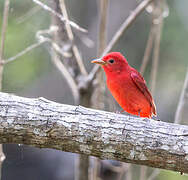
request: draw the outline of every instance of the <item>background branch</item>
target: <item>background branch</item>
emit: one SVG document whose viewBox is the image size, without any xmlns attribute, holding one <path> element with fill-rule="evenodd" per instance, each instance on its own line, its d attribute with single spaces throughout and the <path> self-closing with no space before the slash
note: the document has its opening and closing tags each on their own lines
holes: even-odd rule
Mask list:
<svg viewBox="0 0 188 180">
<path fill-rule="evenodd" d="M 5 42 L 6 32 L 8 19 L 9 7 L 9 0 L 6 0 L 4 5 L 3 20 L 1 35 L 0 50 L 0 90 L 2 90 L 2 83 L 3 69 L 3 65 L 2 61 L 3 63 L 4 50 Z"/>
<path fill-rule="evenodd" d="M 70 41 L 73 43 L 72 48 L 73 52 L 79 68 L 81 73 L 84 75 L 87 75 L 88 74 L 85 68 L 85 66 L 82 59 L 77 46 L 75 45 L 74 40 L 74 35 L 71 28 L 70 24 L 68 23 L 65 23 L 65 27 L 67 32 L 67 35 Z M 66 20 L 66 22 L 68 22 L 69 21 L 68 14 L 66 9 L 65 2 L 64 0 L 58 0 L 60 1 L 60 5 L 62 13 L 64 16 Z"/>
<path fill-rule="evenodd" d="M 120 27 L 112 38 L 111 41 L 110 41 L 105 49 L 102 54 L 101 57 L 108 53 L 119 39 L 121 36 L 129 27 L 136 19 L 147 6 L 153 1 L 155 0 L 143 0 L 136 8 L 135 10 L 131 12 L 131 13 L 128 17 Z M 94 79 L 99 68 L 99 66 L 97 65 L 95 65 L 91 72 L 89 76 L 89 79 L 92 80 Z"/>
<path fill-rule="evenodd" d="M 153 170 L 152 174 L 146 179 L 148 180 L 153 180 L 159 175 L 160 171 L 160 169 L 155 169 L 156 170 Z"/>
<path fill-rule="evenodd" d="M 87 30 L 81 27 L 74 22 L 72 21 L 67 20 L 67 19 L 57 12 L 45 4 L 38 0 L 33 0 L 34 4 L 35 3 L 45 10 L 50 12 L 57 17 L 62 21 L 67 23 L 69 24 L 76 29 L 83 32 L 87 32 Z"/>
<path fill-rule="evenodd" d="M 148 39 L 146 46 L 145 53 L 144 51 L 144 55 L 140 69 L 140 73 L 143 75 L 145 71 L 147 65 L 149 61 L 150 56 L 152 51 L 154 36 L 154 30 L 153 23 L 152 23 Z"/>
<path fill-rule="evenodd" d="M 46 39 L 42 40 L 44 41 L 40 41 L 29 46 L 25 48 L 25 49 L 18 53 L 14 56 L 11 57 L 7 59 L 2 61 L 2 64 L 7 64 L 13 61 L 15 61 L 15 60 L 29 52 L 35 48 L 39 47 L 40 45 L 50 40 Z"/>
<path fill-rule="evenodd" d="M 9 4 L 10 4 L 9 0 L 5 0 L 4 7 L 3 15 L 2 26 L 1 36 L 0 49 L 0 91 L 2 91 L 2 87 L 3 73 L 4 66 L 2 62 L 3 62 L 4 52 L 5 41 L 6 35 L 7 26 L 8 22 L 9 8 Z M 1 143 L 0 146 L 0 179 L 2 179 L 2 165 L 5 158 L 5 155 L 3 151 L 3 147 Z"/>
<path fill-rule="evenodd" d="M 181 93 L 179 102 L 177 108 L 175 116 L 175 121 L 173 122 L 177 123 L 181 123 L 180 122 L 182 118 L 181 117 L 182 113 L 182 109 L 183 109 L 185 103 L 188 96 L 187 93 L 188 95 L 188 70 L 187 68 L 187 73 L 185 79 L 183 88 Z"/>
<path fill-rule="evenodd" d="M 70 73 L 65 66 L 61 61 L 56 51 L 54 50 L 53 45 L 52 43 L 51 57 L 52 55 L 52 61 L 56 67 L 65 79 L 69 85 L 70 88 L 72 92 L 72 94 L 74 98 L 75 104 L 79 104 L 79 99 L 80 97 L 77 85 L 75 81 L 72 77 Z"/>
<path fill-rule="evenodd" d="M 155 87 L 156 85 L 156 81 L 158 66 L 159 57 L 160 49 L 160 42 L 162 29 L 163 23 L 163 16 L 161 14 L 162 14 L 161 7 L 162 9 L 161 5 L 162 6 L 160 3 L 159 8 L 161 12 L 157 20 L 156 18 L 154 21 L 158 20 L 157 21 L 155 25 L 155 37 L 154 42 L 153 59 L 152 63 L 151 80 L 151 93 L 154 94 Z"/>
<path fill-rule="evenodd" d="M 164 4 L 164 0 L 157 0 L 159 1 L 154 1 L 151 5 L 152 9 L 151 14 L 152 12 L 152 23 L 150 32 L 146 48 L 143 61 L 141 67 L 141 73 L 143 74 L 148 62 L 152 49 L 153 47 L 153 55 L 151 73 L 150 83 L 151 91 L 152 95 L 154 95 L 154 91 L 156 86 L 156 81 L 158 68 L 160 51 L 160 43 L 162 31 L 163 21 L 163 14 Z M 144 166 L 141 166 L 140 173 L 140 180 L 145 180 L 147 176 L 147 170 L 148 168 Z"/>
<path fill-rule="evenodd" d="M 69 22 L 68 18 L 69 19 L 65 3 L 63 0 L 56 0 L 58 1 L 54 1 L 54 10 L 60 14 L 63 14 L 66 21 L 63 24 L 57 16 L 53 16 L 52 23 L 53 24 L 58 27 L 58 31 L 54 33 L 54 41 L 61 49 L 66 51 L 67 53 L 71 54 L 71 57 L 69 57 L 61 56 L 61 60 L 60 58 L 56 59 L 57 60 L 59 65 L 61 64 L 62 68 L 59 66 L 59 70 L 61 70 L 62 74 L 62 75 L 66 73 L 67 76 L 64 76 L 66 79 L 68 81 L 68 79 L 75 80 L 71 82 L 73 83 L 68 82 L 71 88 L 71 89 L 77 93 L 77 94 L 73 97 L 76 99 L 75 104 L 80 104 L 89 107 L 91 104 L 91 100 L 92 88 L 88 86 L 87 87 L 87 82 L 85 80 L 87 76 L 87 72 L 83 63 L 81 56 L 77 47 L 75 44 L 74 39 L 74 35 L 70 26 Z M 75 173 L 75 179 L 82 180 L 88 180 L 88 173 L 89 157 L 86 155 L 80 155 L 78 158 L 78 156 L 75 158 L 80 159 L 76 162 Z M 76 98 L 74 97 L 78 97 L 80 98 Z"/>
<path fill-rule="evenodd" d="M 107 22 L 108 12 L 109 0 L 102 0 L 98 1 L 99 17 L 98 38 L 97 56 L 99 56 L 100 57 L 106 46 L 107 32 Z M 105 83 L 104 74 L 102 70 L 102 68 L 97 74 L 96 78 L 95 79 L 95 83 L 93 88 L 92 103 L 92 107 L 95 108 L 101 109 L 105 109 Z M 93 164 L 94 164 L 91 172 L 92 176 L 92 179 L 90 180 L 98 180 L 99 178 L 101 167 L 101 161 L 97 158 L 93 158 Z"/>
</svg>

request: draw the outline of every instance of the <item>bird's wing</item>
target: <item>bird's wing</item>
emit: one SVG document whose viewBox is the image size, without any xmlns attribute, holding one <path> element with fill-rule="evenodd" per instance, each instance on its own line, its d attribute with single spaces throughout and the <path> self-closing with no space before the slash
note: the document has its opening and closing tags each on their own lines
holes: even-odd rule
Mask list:
<svg viewBox="0 0 188 180">
<path fill-rule="evenodd" d="M 152 112 L 155 116 L 156 114 L 156 108 L 152 97 L 146 85 L 146 83 L 144 79 L 141 74 L 134 69 L 132 69 L 131 73 L 131 77 L 133 81 L 138 88 L 144 95 L 148 101 L 151 105 L 152 109 Z"/>
</svg>

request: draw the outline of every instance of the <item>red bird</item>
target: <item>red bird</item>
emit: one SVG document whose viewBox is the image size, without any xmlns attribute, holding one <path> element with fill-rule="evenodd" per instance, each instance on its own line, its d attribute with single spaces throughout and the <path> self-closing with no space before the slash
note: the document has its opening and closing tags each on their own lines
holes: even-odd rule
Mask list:
<svg viewBox="0 0 188 180">
<path fill-rule="evenodd" d="M 156 115 L 156 108 L 152 97 L 146 85 L 146 83 L 144 79 L 140 73 L 129 65 L 126 59 L 121 53 L 117 52 L 111 52 L 105 56 L 100 59 L 93 60 L 92 63 L 100 64 L 104 70 L 107 78 L 107 85 L 109 89 L 113 96 L 122 108 L 127 112 L 131 114 L 143 117 L 151 118 L 153 116 L 151 115 Z"/>
</svg>

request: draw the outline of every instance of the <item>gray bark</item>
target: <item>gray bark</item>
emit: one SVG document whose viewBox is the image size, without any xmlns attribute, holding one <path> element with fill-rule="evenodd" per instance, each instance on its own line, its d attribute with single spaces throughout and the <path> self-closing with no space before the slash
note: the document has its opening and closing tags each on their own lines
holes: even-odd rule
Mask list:
<svg viewBox="0 0 188 180">
<path fill-rule="evenodd" d="M 49 101 L 43 98 L 33 99 L 20 97 L 4 93 L 0 93 L 0 143 L 16 143 L 29 145 L 44 148 L 51 148 L 76 153 L 95 156 L 104 159 L 112 159 L 124 162 L 139 164 L 157 168 L 167 169 L 181 172 L 188 173 L 188 126 L 180 125 L 147 119 L 134 117 L 86 108 L 79 106 L 64 105 Z"/>
</svg>

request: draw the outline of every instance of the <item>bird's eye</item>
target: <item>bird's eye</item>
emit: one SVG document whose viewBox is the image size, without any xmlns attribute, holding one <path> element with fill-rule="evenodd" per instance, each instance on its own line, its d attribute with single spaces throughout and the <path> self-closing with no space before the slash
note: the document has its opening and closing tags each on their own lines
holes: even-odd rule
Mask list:
<svg viewBox="0 0 188 180">
<path fill-rule="evenodd" d="M 111 58 L 108 62 L 112 64 L 114 63 L 114 60 L 112 59 Z"/>
</svg>

